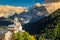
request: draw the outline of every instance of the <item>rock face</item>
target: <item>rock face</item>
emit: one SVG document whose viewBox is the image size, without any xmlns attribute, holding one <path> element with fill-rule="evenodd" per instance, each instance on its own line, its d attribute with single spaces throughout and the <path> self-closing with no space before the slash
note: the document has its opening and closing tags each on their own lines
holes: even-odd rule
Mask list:
<svg viewBox="0 0 60 40">
<path fill-rule="evenodd" d="M 57 10 L 53 13 L 47 17 L 44 18 L 33 23 L 28 23 L 24 25 L 25 30 L 31 33 L 32 34 L 36 34 L 34 33 L 38 34 L 42 32 L 43 34 L 42 30 L 47 27 L 48 24 L 51 24 L 56 25 L 56 22 L 54 22 L 56 17 L 57 18 L 59 19 L 60 18 L 60 14 L 58 13 L 60 13 L 60 9 Z M 52 26 L 53 25 L 49 26 L 52 27 Z M 57 16 L 55 17 L 52 16 Z M 56 15 L 56 13 L 57 13 L 57 14 Z M 53 17 L 53 18 L 52 19 L 52 17 Z"/>
<path fill-rule="evenodd" d="M 37 3 L 33 6 L 38 7 L 42 6 L 39 4 L 41 3 Z"/>
<path fill-rule="evenodd" d="M 23 18 L 24 20 L 19 19 L 21 20 L 20 21 L 26 24 L 27 23 L 32 23 L 39 20 L 43 18 L 49 14 L 45 7 L 44 6 L 40 6 L 40 3 L 38 3 L 34 5 L 36 7 L 33 7 L 26 12 L 22 12 L 22 13 L 18 15 L 18 14 L 14 14 L 14 15 L 9 17 L 10 18 L 12 18 L 12 20 L 15 16 L 16 15 L 18 18 Z"/>
<path fill-rule="evenodd" d="M 27 29 L 24 27 L 27 27 L 28 30 L 28 26 L 24 26 L 26 25 L 25 24 L 29 25 L 26 23 L 29 23 L 30 24 L 38 21 L 48 16 L 48 14 L 49 14 L 45 7 L 46 6 L 40 6 L 40 4 L 38 3 L 34 5 L 36 7 L 33 7 L 26 12 L 25 11 L 19 14 L 15 13 L 14 14 L 14 15 L 7 17 L 13 19 L 14 19 L 15 16 L 19 18 L 19 20 L 23 25 L 23 29 Z M 23 19 L 24 20 L 21 19 L 22 17 Z M 33 25 L 31 25 L 31 26 L 32 26 Z M 47 15 L 47 16 L 46 16 L 46 15 Z"/>
<path fill-rule="evenodd" d="M 56 10 L 60 8 L 60 2 L 56 2 L 48 3 L 47 2 L 42 4 L 42 5 L 46 7 L 46 8 L 49 13 L 50 14 L 54 12 Z"/>
<path fill-rule="evenodd" d="M 33 23 L 47 16 L 48 16 L 49 13 L 48 12 L 45 7 L 46 6 L 41 6 L 40 3 L 37 3 L 33 6 L 35 7 L 33 7 L 27 11 L 25 11 L 21 13 L 17 14 L 18 13 L 15 13 L 11 16 L 7 17 L 12 19 L 16 18 L 14 17 L 16 16 L 20 19 L 18 20 L 24 24 L 29 23 Z M 23 17 L 23 21 L 22 19 Z"/>
</svg>

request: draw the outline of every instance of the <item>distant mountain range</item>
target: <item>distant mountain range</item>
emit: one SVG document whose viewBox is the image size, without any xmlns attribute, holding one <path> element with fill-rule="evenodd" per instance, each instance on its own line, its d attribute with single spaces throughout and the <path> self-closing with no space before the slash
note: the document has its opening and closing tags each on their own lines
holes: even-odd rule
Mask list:
<svg viewBox="0 0 60 40">
<path fill-rule="evenodd" d="M 39 7 L 31 7 L 27 12 L 23 11 L 22 13 L 18 14 L 16 13 L 12 15 L 7 18 L 3 17 L 0 18 L 0 20 L 1 22 L 2 20 L 2 25 L 3 23 L 4 22 L 4 24 L 6 23 L 7 26 L 7 23 L 5 22 L 3 21 L 6 21 L 8 21 L 10 25 L 11 22 L 12 24 L 15 17 L 16 16 L 22 24 L 23 25 L 29 23 L 33 23 L 45 18 L 45 17 L 49 16 L 49 13 L 45 6 L 41 6 Z M 22 21 L 22 19 L 23 19 L 23 20 Z M 0 23 L 0 24 L 1 24 L 1 23 Z"/>
<path fill-rule="evenodd" d="M 59 2 L 57 2 L 58 0 L 57 1 L 56 0 L 48 0 L 44 3 L 42 5 L 45 6 L 48 12 L 49 12 L 49 14 L 53 13 L 54 11 L 57 10 L 58 8 L 60 8 L 60 1 Z M 49 3 L 47 1 L 50 1 Z M 52 1 L 52 2 L 51 2 Z M 55 2 L 54 2 L 55 1 Z"/>
<path fill-rule="evenodd" d="M 60 18 L 60 8 L 56 10 L 54 10 L 56 11 L 52 13 L 48 16 L 37 21 L 33 23 L 28 23 L 24 25 L 23 24 L 23 28 L 27 31 L 32 34 L 39 34 L 41 32 L 42 34 L 42 30 L 46 27 L 47 27 L 48 24 L 51 24 L 56 25 L 58 23 L 55 23 L 56 19 L 59 20 L 60 20 L 60 19 L 57 18 Z M 53 26 L 51 25 L 50 25 L 51 27 Z"/>
<path fill-rule="evenodd" d="M 22 20 L 20 19 L 21 22 L 26 24 L 27 23 L 32 23 L 41 19 L 49 15 L 49 14 L 45 7 L 43 6 L 39 7 L 36 7 L 28 10 L 28 12 L 24 12 L 20 14 L 16 14 L 16 13 L 12 16 L 11 16 L 8 18 L 14 19 L 15 17 L 15 16 L 19 18 L 23 18 L 25 20 Z"/>
</svg>

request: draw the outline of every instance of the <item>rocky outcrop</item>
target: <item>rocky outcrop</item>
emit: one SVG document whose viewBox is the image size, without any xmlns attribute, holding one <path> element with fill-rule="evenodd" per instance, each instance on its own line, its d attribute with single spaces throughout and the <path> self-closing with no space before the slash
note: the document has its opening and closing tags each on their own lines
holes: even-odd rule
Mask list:
<svg viewBox="0 0 60 40">
<path fill-rule="evenodd" d="M 49 13 L 48 12 L 45 7 L 46 6 L 40 6 L 40 3 L 36 3 L 33 7 L 26 12 L 22 12 L 21 14 L 16 14 L 16 13 L 12 16 L 8 17 L 14 19 L 15 15 L 16 16 L 19 18 L 23 18 L 25 20 L 22 20 L 20 19 L 21 22 L 26 23 L 31 23 L 39 20 L 45 17 L 46 15 L 47 17 Z"/>
<path fill-rule="evenodd" d="M 50 3 L 44 2 L 46 3 L 41 4 L 46 7 L 47 11 L 51 14 L 52 13 L 56 10 L 60 8 L 60 2 L 54 2 Z"/>
<path fill-rule="evenodd" d="M 40 7 L 41 6 L 40 3 L 37 3 L 33 5 L 36 7 Z"/>
</svg>

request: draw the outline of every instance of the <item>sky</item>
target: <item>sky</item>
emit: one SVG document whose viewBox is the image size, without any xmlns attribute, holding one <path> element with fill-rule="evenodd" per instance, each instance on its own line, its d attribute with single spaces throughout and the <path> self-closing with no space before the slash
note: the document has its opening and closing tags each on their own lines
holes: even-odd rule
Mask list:
<svg viewBox="0 0 60 40">
<path fill-rule="evenodd" d="M 18 6 L 30 6 L 36 3 L 41 3 L 45 0 L 0 0 L 0 5 L 7 5 Z"/>
</svg>

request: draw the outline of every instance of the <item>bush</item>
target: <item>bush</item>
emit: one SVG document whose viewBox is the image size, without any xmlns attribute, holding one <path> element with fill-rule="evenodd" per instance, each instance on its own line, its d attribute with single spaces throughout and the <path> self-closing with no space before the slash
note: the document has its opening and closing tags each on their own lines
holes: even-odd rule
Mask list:
<svg viewBox="0 0 60 40">
<path fill-rule="evenodd" d="M 20 40 L 24 40 L 23 35 L 21 32 L 18 32 L 17 35 L 17 39 Z"/>
<path fill-rule="evenodd" d="M 13 33 L 12 34 L 12 39 L 10 40 L 14 40 L 17 39 L 17 34 Z"/>
<path fill-rule="evenodd" d="M 27 32 L 26 32 L 23 34 L 24 40 L 34 40 L 36 39 Z"/>
<path fill-rule="evenodd" d="M 13 33 L 12 38 L 12 40 L 17 40 L 15 39 L 20 40 L 35 40 L 34 36 L 32 36 L 27 32 L 22 33 L 24 32 L 18 32 L 17 34 Z"/>
</svg>

